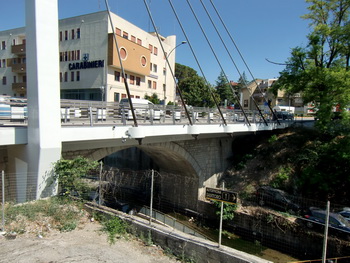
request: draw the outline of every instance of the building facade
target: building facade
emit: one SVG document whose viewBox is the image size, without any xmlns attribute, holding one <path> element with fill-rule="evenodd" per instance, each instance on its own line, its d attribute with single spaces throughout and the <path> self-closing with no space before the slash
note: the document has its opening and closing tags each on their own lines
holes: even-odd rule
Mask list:
<svg viewBox="0 0 350 263">
<path fill-rule="evenodd" d="M 266 105 L 267 102 L 270 102 L 271 107 L 280 106 L 284 106 L 303 107 L 303 101 L 299 93 L 295 94 L 288 94 L 284 91 L 278 90 L 277 97 L 269 90 L 272 86 L 278 79 L 256 79 L 250 82 L 246 87 L 241 89 L 241 103 L 244 110 L 255 110 L 256 108 L 255 104 L 253 100 L 254 100 L 261 110 L 267 110 Z"/>
<path fill-rule="evenodd" d="M 175 63 L 175 56 L 176 36 L 161 37 L 162 47 L 156 34 L 147 32 L 111 12 L 112 24 L 106 11 L 95 13 L 59 20 L 59 43 L 60 77 L 61 99 L 73 99 L 118 102 L 127 95 L 121 68 L 123 66 L 131 97 L 142 98 L 146 95 L 156 94 L 161 101 L 167 102 L 175 100 L 175 86 L 166 61 L 167 53 L 170 66 L 174 69 Z M 24 27 L 0 32 L 0 94 L 18 97 L 26 97 L 27 92 L 26 79 L 26 32 Z M 117 43 L 119 50 L 119 55 L 116 48 L 113 33 L 116 34 Z"/>
</svg>

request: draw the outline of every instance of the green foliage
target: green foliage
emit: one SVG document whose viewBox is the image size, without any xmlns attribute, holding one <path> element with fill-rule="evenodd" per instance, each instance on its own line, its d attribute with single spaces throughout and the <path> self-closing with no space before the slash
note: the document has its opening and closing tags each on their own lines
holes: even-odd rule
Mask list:
<svg viewBox="0 0 350 263">
<path fill-rule="evenodd" d="M 237 209 L 237 205 L 235 204 L 223 203 L 223 220 L 232 220 L 234 217 L 234 211 L 238 210 Z M 221 202 L 219 201 L 213 201 L 215 205 L 218 209 L 216 212 L 216 214 L 220 216 L 221 212 Z"/>
<path fill-rule="evenodd" d="M 152 236 L 150 229 L 148 232 L 147 230 L 146 237 L 144 233 L 145 232 L 141 232 L 140 234 L 140 238 L 144 243 L 145 245 L 149 246 L 153 245 Z"/>
<path fill-rule="evenodd" d="M 292 50 L 291 56 L 287 62 L 287 66 L 274 86 L 274 94 L 278 89 L 282 89 L 291 94 L 296 93 L 301 93 L 303 97 L 304 103 L 314 102 L 318 109 L 318 116 L 320 120 L 317 124 L 321 129 L 325 129 L 332 120 L 332 112 L 336 106 L 343 110 L 350 105 L 350 73 L 349 69 L 350 47 L 349 43 L 350 33 L 349 15 L 350 11 L 350 5 L 349 1 L 337 0 L 329 0 L 325 1 L 317 0 L 305 0 L 310 4 L 308 8 L 310 12 L 302 17 L 308 19 L 312 28 L 311 32 L 308 36 L 308 43 L 307 47 L 297 47 Z"/>
<path fill-rule="evenodd" d="M 272 135 L 268 140 L 269 143 L 272 143 L 278 140 L 278 136 L 276 135 Z"/>
<path fill-rule="evenodd" d="M 235 166 L 236 169 L 239 170 L 240 170 L 246 167 L 246 163 L 254 157 L 253 154 L 246 154 L 242 155 L 239 159 L 239 157 L 237 157 L 237 164 Z"/>
<path fill-rule="evenodd" d="M 104 220 L 102 223 L 102 231 L 108 234 L 108 241 L 110 244 L 114 244 L 116 240 L 116 238 L 119 238 L 123 236 L 127 233 L 127 226 L 125 222 L 124 221 L 117 217 L 112 217 L 112 218 L 108 220 Z"/>
<path fill-rule="evenodd" d="M 306 148 L 302 150 L 295 163 L 298 168 L 299 166 L 299 178 L 298 183 L 305 194 L 312 195 L 316 194 L 324 200 L 328 198 L 340 203 L 349 202 L 349 198 L 350 180 L 349 176 L 350 172 L 350 135 L 345 136 L 339 136 L 333 137 L 325 136 L 309 144 Z"/>
<path fill-rule="evenodd" d="M 57 180 L 58 179 L 61 194 L 66 195 L 73 195 L 82 196 L 82 194 L 86 193 L 88 189 L 88 186 L 86 182 L 84 182 L 83 177 L 87 175 L 90 171 L 95 169 L 99 166 L 98 162 L 89 160 L 89 159 L 82 157 L 77 157 L 76 159 L 70 160 L 61 159 L 54 164 L 54 170 L 55 174 L 54 178 Z"/>
<path fill-rule="evenodd" d="M 160 104 L 160 99 L 159 99 L 157 94 L 155 93 L 154 93 L 150 96 L 146 94 L 145 93 L 144 99 L 146 99 L 153 103 L 154 104 Z"/>
<path fill-rule="evenodd" d="M 224 101 L 227 100 L 227 105 L 230 105 L 236 101 L 231 85 L 229 84 L 225 75 L 224 72 L 221 71 L 216 82 L 216 90 L 220 98 L 221 103 L 223 106 Z"/>
<path fill-rule="evenodd" d="M 198 76 L 196 71 L 189 67 L 180 64 L 176 64 L 175 74 L 178 80 L 178 86 L 182 93 L 184 99 L 187 105 L 202 107 L 212 107 L 215 105 L 215 101 L 218 101 L 218 97 L 213 88 L 208 84 L 206 82 L 202 77 Z"/>
<path fill-rule="evenodd" d="M 270 183 L 271 186 L 275 188 L 285 188 L 286 185 L 290 178 L 290 176 L 292 173 L 292 169 L 289 167 L 281 167 L 279 171 L 279 172 Z"/>
<path fill-rule="evenodd" d="M 42 200 L 38 200 L 34 202 L 22 204 L 14 205 L 9 204 L 6 208 L 5 215 L 6 213 L 6 223 L 13 227 L 8 231 L 16 231 L 17 233 L 21 233 L 25 232 L 25 228 L 26 222 L 33 222 L 37 221 L 41 222 L 45 221 L 50 223 L 51 226 L 61 231 L 70 231 L 75 229 L 78 223 L 84 212 L 79 203 L 71 201 L 70 199 L 62 197 L 51 197 L 53 198 Z M 43 218 L 48 218 L 44 221 Z"/>
</svg>

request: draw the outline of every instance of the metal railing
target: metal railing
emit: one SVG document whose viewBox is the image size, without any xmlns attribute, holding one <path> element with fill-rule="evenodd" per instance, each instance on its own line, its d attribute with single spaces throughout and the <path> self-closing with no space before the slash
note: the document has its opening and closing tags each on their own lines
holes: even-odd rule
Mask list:
<svg viewBox="0 0 350 263">
<path fill-rule="evenodd" d="M 158 211 L 152 209 L 152 221 L 154 221 L 159 222 L 185 233 L 198 237 L 206 239 L 209 239 L 192 228 L 180 222 L 175 218 Z M 150 215 L 150 208 L 143 206 L 139 212 L 137 213 L 149 217 Z"/>
<path fill-rule="evenodd" d="M 61 105 L 60 112 L 62 125 L 68 126 L 79 125 L 91 126 L 100 125 L 133 125 L 133 116 L 130 108 L 128 104 L 122 104 L 115 102 L 108 102 L 77 100 L 61 100 Z M 187 124 L 189 121 L 184 106 L 166 105 L 149 105 L 133 104 L 137 121 L 140 125 L 181 124 Z M 27 106 L 26 102 L 4 102 L 0 101 L 0 125 L 27 125 Z M 197 107 L 186 106 L 193 124 L 221 124 L 223 121 L 217 108 Z M 241 123 L 247 123 L 246 118 L 241 110 L 237 110 L 222 108 L 223 116 L 228 124 Z M 245 112 L 250 123 L 264 123 L 257 110 L 245 111 Z M 276 122 L 269 113 L 264 116 L 268 123 Z M 291 119 L 281 121 L 293 121 L 293 117 Z"/>
</svg>

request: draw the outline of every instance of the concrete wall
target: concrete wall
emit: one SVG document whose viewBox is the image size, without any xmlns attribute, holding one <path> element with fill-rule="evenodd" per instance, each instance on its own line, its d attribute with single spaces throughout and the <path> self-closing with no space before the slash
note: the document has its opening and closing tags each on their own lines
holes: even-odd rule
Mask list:
<svg viewBox="0 0 350 263">
<path fill-rule="evenodd" d="M 229 164 L 227 160 L 232 154 L 232 138 L 228 136 L 226 137 L 201 139 L 171 142 L 144 144 L 137 147 L 150 156 L 159 168 L 159 172 L 165 175 L 160 178 L 162 187 L 160 194 L 168 201 L 177 204 L 182 204 L 183 207 L 198 211 L 198 200 L 205 201 L 205 187 L 218 187 L 218 181 L 222 172 L 226 169 Z M 125 149 L 127 147 L 113 147 L 109 148 L 103 148 L 92 150 L 63 152 L 63 158 L 73 158 L 80 155 L 90 158 L 94 160 L 99 160 L 106 156 L 118 151 Z M 184 177 L 180 180 L 175 181 L 174 174 Z"/>
<path fill-rule="evenodd" d="M 218 244 L 204 239 L 183 233 L 172 228 L 153 223 L 151 227 L 147 221 L 137 217 L 128 215 L 121 212 L 106 208 L 99 208 L 92 204 L 86 204 L 87 208 L 95 212 L 100 212 L 112 216 L 117 216 L 130 223 L 132 227 L 133 234 L 145 237 L 147 240 L 149 235 L 152 243 L 160 246 L 165 250 L 172 253 L 184 261 L 187 260 L 191 260 L 198 263 L 207 263 L 228 262 L 243 263 L 247 262 L 254 263 L 267 263 L 271 262 L 257 257 L 228 247 L 222 246 L 218 249 Z"/>
</svg>

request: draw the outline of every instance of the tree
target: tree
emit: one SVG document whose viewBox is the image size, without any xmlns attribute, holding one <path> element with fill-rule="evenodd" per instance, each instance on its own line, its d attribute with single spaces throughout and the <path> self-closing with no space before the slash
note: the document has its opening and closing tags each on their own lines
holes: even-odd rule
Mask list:
<svg viewBox="0 0 350 263">
<path fill-rule="evenodd" d="M 239 76 L 238 82 L 237 80 L 238 85 L 237 87 L 238 91 L 242 89 L 243 88 L 247 87 L 247 86 L 249 82 L 246 76 L 245 72 L 244 71 L 240 77 Z"/>
<path fill-rule="evenodd" d="M 66 195 L 74 194 L 80 196 L 87 192 L 88 185 L 82 178 L 87 175 L 89 171 L 96 169 L 98 166 L 98 162 L 89 160 L 89 159 L 82 157 L 78 157 L 72 160 L 61 159 L 54 164 L 54 168 L 55 178 L 59 183 L 60 193 Z"/>
<path fill-rule="evenodd" d="M 318 106 L 319 127 L 326 127 L 331 120 L 333 112 L 335 107 L 340 105 L 340 108 L 344 109 L 350 105 L 350 73 L 349 68 L 350 46 L 350 25 L 349 21 L 350 5 L 350 0 L 305 0 L 310 4 L 308 8 L 310 12 L 302 17 L 310 21 L 311 33 L 307 36 L 308 44 L 306 47 L 297 47 L 292 50 L 291 55 L 286 64 L 286 68 L 281 72 L 281 76 L 274 86 L 274 94 L 279 89 L 283 89 L 289 93 L 297 93 L 301 92 L 305 103 L 313 102 Z M 342 114 L 346 115 L 345 110 Z"/>
<path fill-rule="evenodd" d="M 206 82 L 202 77 L 198 76 L 197 72 L 193 69 L 187 66 L 176 63 L 175 74 L 178 81 L 178 86 L 181 91 L 186 104 L 193 106 L 202 107 L 213 107 L 215 104 L 212 94 L 213 94 L 217 101 L 218 99 L 214 89 L 208 84 Z"/>
<path fill-rule="evenodd" d="M 227 103 L 227 105 L 230 105 L 235 101 L 231 86 L 227 81 L 227 79 L 224 73 L 224 72 L 221 71 L 216 82 L 216 90 L 220 98 L 221 103 L 224 104 L 225 100 Z"/>
<path fill-rule="evenodd" d="M 187 66 L 176 63 L 175 66 L 175 76 L 177 80 L 179 83 L 187 78 L 193 77 L 194 76 L 198 76 L 197 72 L 192 68 Z"/>
<path fill-rule="evenodd" d="M 150 96 L 146 94 L 145 93 L 144 99 L 146 99 L 153 103 L 154 104 L 160 104 L 160 99 L 159 99 L 157 94 L 155 93 L 154 93 Z"/>
</svg>

